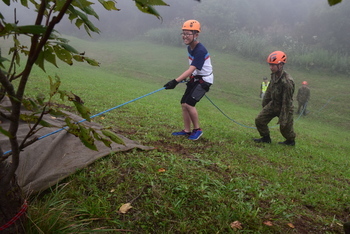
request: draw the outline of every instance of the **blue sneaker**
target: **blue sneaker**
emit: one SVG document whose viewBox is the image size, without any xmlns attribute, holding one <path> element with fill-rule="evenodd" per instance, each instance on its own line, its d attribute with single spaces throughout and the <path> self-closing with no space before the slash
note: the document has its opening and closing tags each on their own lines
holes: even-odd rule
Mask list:
<svg viewBox="0 0 350 234">
<path fill-rule="evenodd" d="M 190 136 L 191 134 L 191 132 L 185 132 L 185 130 L 183 130 L 179 132 L 173 132 L 172 135 L 177 136 Z"/>
<path fill-rule="evenodd" d="M 198 129 L 193 129 L 193 130 L 191 134 L 188 139 L 191 140 L 198 140 L 201 136 L 203 133 L 203 132 L 200 128 Z"/>
</svg>

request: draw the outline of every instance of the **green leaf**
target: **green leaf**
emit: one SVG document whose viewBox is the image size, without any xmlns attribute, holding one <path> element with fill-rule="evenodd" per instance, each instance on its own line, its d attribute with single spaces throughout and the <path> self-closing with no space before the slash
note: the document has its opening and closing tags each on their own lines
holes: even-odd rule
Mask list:
<svg viewBox="0 0 350 234">
<path fill-rule="evenodd" d="M 37 93 L 36 99 L 38 103 L 42 106 L 44 106 L 45 96 L 43 93 L 39 93 L 38 95 Z"/>
<path fill-rule="evenodd" d="M 81 19 L 77 19 L 75 23 L 75 24 L 80 30 L 81 25 L 84 23 Z"/>
<path fill-rule="evenodd" d="M 41 125 L 44 127 L 52 127 L 55 126 L 49 123 L 44 120 L 40 120 L 39 123 Z"/>
<path fill-rule="evenodd" d="M 150 5 L 141 0 L 135 0 L 135 3 L 138 9 L 142 12 L 154 15 L 155 16 L 159 19 L 161 19 L 161 17 L 159 13 Z"/>
<path fill-rule="evenodd" d="M 111 145 L 112 141 L 104 137 L 103 137 L 95 131 L 93 131 L 93 135 L 95 139 L 103 142 L 105 146 L 106 146 L 110 148 L 111 148 Z"/>
<path fill-rule="evenodd" d="M 59 95 L 60 93 L 60 98 L 63 102 L 65 100 L 63 99 L 67 96 L 67 92 L 66 91 L 58 90 Z"/>
<path fill-rule="evenodd" d="M 48 75 L 50 82 L 50 95 L 51 97 L 55 95 L 57 92 L 60 86 L 61 82 L 59 77 L 57 76 L 56 75 L 56 79 L 54 83 L 53 80 L 50 75 L 49 77 Z"/>
<path fill-rule="evenodd" d="M 25 109 L 33 111 L 38 109 L 38 106 L 32 99 L 28 98 L 27 99 L 23 99 L 22 101 L 22 105 L 26 108 Z"/>
<path fill-rule="evenodd" d="M 60 11 L 61 11 L 61 10 L 66 2 L 65 0 L 56 0 L 55 3 L 56 1 L 56 6 L 55 10 Z"/>
<path fill-rule="evenodd" d="M 121 9 L 116 8 L 115 3 L 114 1 L 109 1 L 99 0 L 99 1 L 103 6 L 105 9 L 109 11 L 114 10 L 118 11 Z"/>
<path fill-rule="evenodd" d="M 24 6 L 28 8 L 28 4 L 27 0 L 21 0 L 21 4 Z"/>
<path fill-rule="evenodd" d="M 343 1 L 341 0 L 328 0 L 329 5 L 332 6 L 337 4 Z"/>
<path fill-rule="evenodd" d="M 69 120 L 71 120 L 70 118 L 66 118 L 65 121 L 68 127 L 68 130 L 67 131 L 72 134 L 78 137 L 80 133 L 79 126 L 75 123 L 73 123 Z"/>
<path fill-rule="evenodd" d="M 77 18 L 77 15 L 72 13 L 73 12 L 69 13 L 68 19 L 72 22 L 73 20 Z"/>
<path fill-rule="evenodd" d="M 97 148 L 94 142 L 94 138 L 91 135 L 89 130 L 82 125 L 79 125 L 80 135 L 79 133 L 79 138 L 84 145 L 90 149 L 97 151 Z"/>
<path fill-rule="evenodd" d="M 19 47 L 21 44 L 19 40 L 15 37 L 13 37 L 13 42 L 14 40 L 15 47 Z"/>
<path fill-rule="evenodd" d="M 42 34 L 46 32 L 46 27 L 45 27 L 41 25 L 28 25 L 24 26 L 19 26 L 14 28 L 15 32 L 22 34 Z"/>
<path fill-rule="evenodd" d="M 81 8 L 85 13 L 93 16 L 98 19 L 99 19 L 99 17 L 97 13 L 95 12 L 91 6 L 86 6 L 88 7 Z"/>
<path fill-rule="evenodd" d="M 55 117 L 61 117 L 66 115 L 60 110 L 52 109 L 51 109 L 49 111 L 50 115 L 54 116 Z"/>
<path fill-rule="evenodd" d="M 84 57 L 84 58 L 87 62 L 89 64 L 93 66 L 99 66 L 99 62 L 96 61 L 87 57 Z"/>
<path fill-rule="evenodd" d="M 12 136 L 9 132 L 5 130 L 0 126 L 0 133 L 10 138 L 12 138 Z"/>
<path fill-rule="evenodd" d="M 117 135 L 113 132 L 109 130 L 103 129 L 101 131 L 104 135 L 108 137 L 114 142 L 118 144 L 122 144 L 125 145 L 124 141 Z"/>
<path fill-rule="evenodd" d="M 53 47 L 57 57 L 64 62 L 70 65 L 74 64 L 73 63 L 72 60 L 72 56 L 70 52 L 63 48 L 57 45 L 53 46 Z"/>
<path fill-rule="evenodd" d="M 45 47 L 44 55 L 44 59 L 52 64 L 57 67 L 58 67 L 56 62 L 56 58 L 54 50 L 51 46 L 46 46 L 48 47 Z"/>
<path fill-rule="evenodd" d="M 73 55 L 73 59 L 74 59 L 79 62 L 84 62 L 84 58 L 80 55 Z"/>
<path fill-rule="evenodd" d="M 162 0 L 135 0 L 141 2 L 144 4 L 147 4 L 153 6 L 167 6 L 169 5 Z"/>
<path fill-rule="evenodd" d="M 63 43 L 69 43 L 69 40 L 65 38 L 60 37 L 60 36 L 55 33 L 51 33 L 49 38 L 51 39 L 49 40 L 54 40 L 59 41 Z"/>
<path fill-rule="evenodd" d="M 3 27 L 1 31 L 0 32 L 0 36 L 4 36 L 10 34 L 13 30 L 15 26 L 15 24 L 5 23 L 3 21 L 3 25 L 2 25 Z"/>
<path fill-rule="evenodd" d="M 37 122 L 35 121 L 39 118 L 37 116 L 24 114 L 20 114 L 20 119 L 26 122 Z"/>
<path fill-rule="evenodd" d="M 14 53 L 15 61 L 17 65 L 20 65 L 20 58 L 19 53 L 16 53 L 16 47 L 12 47 L 11 49 L 10 47 L 10 52 L 8 53 Z"/>
<path fill-rule="evenodd" d="M 6 61 L 11 61 L 7 59 L 8 58 L 0 57 L 0 64 Z"/>
<path fill-rule="evenodd" d="M 10 0 L 3 0 L 4 3 L 8 6 L 10 6 Z"/>
<path fill-rule="evenodd" d="M 57 44 L 66 50 L 70 52 L 75 54 L 79 54 L 79 52 L 74 48 L 68 44 L 64 43 L 57 43 Z"/>
<path fill-rule="evenodd" d="M 85 31 L 86 30 L 88 34 L 90 29 L 93 32 L 98 33 L 101 31 L 96 27 L 95 27 L 93 23 L 89 21 L 89 20 L 86 14 L 83 13 L 78 10 L 76 10 L 72 5 L 71 7 L 70 5 L 69 10 L 72 14 L 77 15 L 83 22 L 85 27 Z"/>
<path fill-rule="evenodd" d="M 76 101 L 73 101 L 74 104 L 77 110 L 83 118 L 87 120 L 87 121 L 91 121 L 90 116 L 90 112 L 88 108 L 83 105 L 83 104 Z"/>
<path fill-rule="evenodd" d="M 81 9 L 87 7 L 88 7 L 93 4 L 95 3 L 85 0 L 76 0 L 72 2 L 72 5 L 77 7 Z"/>
</svg>

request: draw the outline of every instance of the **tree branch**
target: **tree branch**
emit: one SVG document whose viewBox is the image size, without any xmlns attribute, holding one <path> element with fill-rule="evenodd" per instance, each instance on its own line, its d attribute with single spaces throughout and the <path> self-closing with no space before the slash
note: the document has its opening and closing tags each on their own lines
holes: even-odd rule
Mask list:
<svg viewBox="0 0 350 234">
<path fill-rule="evenodd" d="M 12 152 L 12 162 L 11 167 L 9 171 L 6 175 L 3 182 L 8 183 L 12 179 L 19 164 L 19 156 L 20 150 L 17 138 L 17 135 L 21 104 L 25 89 L 30 73 L 34 64 L 56 25 L 62 19 L 68 8 L 71 4 L 73 0 L 67 0 L 59 13 L 57 17 L 53 17 L 38 45 L 38 40 L 41 35 L 33 35 L 32 42 L 26 65 L 21 78 L 18 86 L 16 96 L 10 96 L 12 106 L 12 110 L 11 117 L 14 121 L 10 123 L 9 132 L 13 137 L 10 140 Z M 36 25 L 40 25 L 42 21 L 46 7 L 46 0 L 42 0 L 38 13 L 36 21 Z"/>
<path fill-rule="evenodd" d="M 12 96 L 14 97 L 16 95 L 14 87 L 12 84 L 8 79 L 1 69 L 0 67 L 0 81 L 1 85 L 5 88 L 5 91 L 9 94 L 7 95 Z"/>
<path fill-rule="evenodd" d="M 23 149 L 25 145 L 26 142 L 29 138 L 30 137 L 37 132 L 36 129 L 36 128 L 39 124 L 43 117 L 45 113 L 46 106 L 45 105 L 41 113 L 39 118 L 38 119 L 35 123 L 33 127 L 31 127 L 29 131 L 25 137 L 24 138 L 20 145 L 20 149 Z"/>
</svg>

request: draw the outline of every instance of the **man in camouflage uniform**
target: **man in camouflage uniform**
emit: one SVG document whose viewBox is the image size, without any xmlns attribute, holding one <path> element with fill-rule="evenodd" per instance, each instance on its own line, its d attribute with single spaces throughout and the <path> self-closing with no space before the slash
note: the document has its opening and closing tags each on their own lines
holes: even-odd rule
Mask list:
<svg viewBox="0 0 350 234">
<path fill-rule="evenodd" d="M 270 84 L 266 92 L 262 102 L 263 109 L 256 118 L 255 121 L 256 126 L 262 138 L 254 139 L 255 142 L 260 143 L 271 143 L 270 132 L 267 124 L 275 117 L 279 118 L 280 130 L 281 134 L 287 139 L 279 144 L 294 146 L 296 134 L 294 133 L 293 126 L 293 97 L 295 86 L 292 77 L 283 70 L 283 66 L 286 62 L 287 58 L 285 53 L 281 51 L 275 51 L 268 56 L 267 61 L 269 64 L 271 72 L 272 72 Z"/>
<path fill-rule="evenodd" d="M 306 111 L 308 100 L 309 102 L 310 96 L 310 90 L 308 86 L 306 85 L 308 85 L 307 81 L 303 81 L 302 84 L 302 88 L 301 86 L 298 90 L 297 97 L 298 105 L 298 109 L 297 114 L 300 114 L 302 110 L 303 115 L 306 115 L 307 113 L 307 109 Z"/>
</svg>

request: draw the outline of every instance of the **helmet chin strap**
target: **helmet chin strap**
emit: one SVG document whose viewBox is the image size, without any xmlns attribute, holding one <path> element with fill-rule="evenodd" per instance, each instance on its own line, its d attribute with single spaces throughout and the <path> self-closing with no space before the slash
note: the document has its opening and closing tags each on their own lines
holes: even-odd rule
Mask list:
<svg viewBox="0 0 350 234">
<path fill-rule="evenodd" d="M 279 63 L 281 64 L 278 64 L 278 70 L 276 74 L 279 78 L 282 74 L 283 70 L 283 63 Z"/>
<path fill-rule="evenodd" d="M 194 37 L 190 44 L 192 44 L 192 43 L 197 41 L 197 37 Z M 193 34 L 195 34 L 195 31 L 192 31 Z"/>
</svg>

